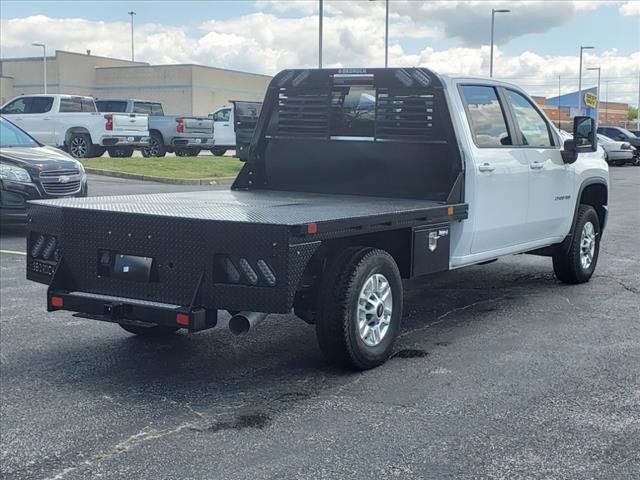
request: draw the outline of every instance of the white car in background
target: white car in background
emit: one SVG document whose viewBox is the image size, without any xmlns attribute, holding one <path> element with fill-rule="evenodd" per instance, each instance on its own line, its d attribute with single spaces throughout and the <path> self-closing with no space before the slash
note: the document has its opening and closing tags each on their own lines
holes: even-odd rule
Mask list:
<svg viewBox="0 0 640 480">
<path fill-rule="evenodd" d="M 619 165 L 627 163 L 630 163 L 636 166 L 640 166 L 640 152 L 628 142 L 613 140 L 602 134 L 597 134 L 599 145 L 604 149 L 606 162 L 612 165 Z"/>
<path fill-rule="evenodd" d="M 108 147 L 132 148 L 148 146 L 149 141 L 148 116 L 124 113 L 99 113 L 93 98 L 84 96 L 56 94 L 39 94 L 16 97 L 1 107 L 0 114 L 27 132 L 42 144 L 63 148 L 75 158 L 100 157 Z"/>
</svg>

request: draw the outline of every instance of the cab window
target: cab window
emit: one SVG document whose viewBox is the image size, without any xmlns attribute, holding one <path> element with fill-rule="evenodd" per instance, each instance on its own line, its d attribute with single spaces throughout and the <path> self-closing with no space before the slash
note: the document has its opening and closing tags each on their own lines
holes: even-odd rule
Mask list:
<svg viewBox="0 0 640 480">
<path fill-rule="evenodd" d="M 38 114 L 45 113 L 49 112 L 51 110 L 53 103 L 53 97 L 32 97 L 30 103 L 30 107 L 28 108 L 26 113 Z"/>
<path fill-rule="evenodd" d="M 27 109 L 27 104 L 30 103 L 31 97 L 27 98 L 19 98 L 11 102 L 3 108 L 1 113 L 6 114 L 22 114 L 26 113 Z"/>
<path fill-rule="evenodd" d="M 231 109 L 223 109 L 213 114 L 213 120 L 216 122 L 225 122 L 229 121 Z"/>
<path fill-rule="evenodd" d="M 462 97 L 475 144 L 479 147 L 486 148 L 493 148 L 513 145 L 508 131 L 504 113 L 501 105 L 498 99 L 496 89 L 490 86 L 470 85 L 463 85 L 460 89 L 462 93 Z"/>
<path fill-rule="evenodd" d="M 164 114 L 162 106 L 160 103 L 155 103 L 151 104 L 151 115 L 156 116 L 163 116 Z"/>
<path fill-rule="evenodd" d="M 515 116 L 521 142 L 524 145 L 534 147 L 552 147 L 554 144 L 548 124 L 542 116 L 526 97 L 519 93 L 512 90 L 506 90 L 506 96 Z"/>
<path fill-rule="evenodd" d="M 144 102 L 134 102 L 133 113 L 140 114 L 145 114 L 150 115 L 151 113 L 151 104 Z"/>
<path fill-rule="evenodd" d="M 61 98 L 60 105 L 60 110 L 59 108 L 60 113 L 73 113 L 82 112 L 82 105 L 80 97 L 74 97 L 72 98 Z"/>
</svg>

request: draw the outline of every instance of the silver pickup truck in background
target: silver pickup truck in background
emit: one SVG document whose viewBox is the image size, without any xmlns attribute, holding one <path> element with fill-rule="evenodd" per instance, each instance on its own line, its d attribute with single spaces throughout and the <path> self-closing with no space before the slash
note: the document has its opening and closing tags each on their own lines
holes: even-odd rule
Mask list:
<svg viewBox="0 0 640 480">
<path fill-rule="evenodd" d="M 174 115 L 165 115 L 161 103 L 157 102 L 135 99 L 100 99 L 95 101 L 99 112 L 127 113 L 137 113 L 149 115 L 149 145 L 141 150 L 144 157 L 163 157 L 168 152 L 174 152 L 179 156 L 197 156 L 202 149 L 210 149 L 214 147 L 213 122 L 211 118 L 205 117 Z M 128 149 L 113 149 L 109 151 L 110 156 L 130 157 L 133 151 Z"/>
</svg>

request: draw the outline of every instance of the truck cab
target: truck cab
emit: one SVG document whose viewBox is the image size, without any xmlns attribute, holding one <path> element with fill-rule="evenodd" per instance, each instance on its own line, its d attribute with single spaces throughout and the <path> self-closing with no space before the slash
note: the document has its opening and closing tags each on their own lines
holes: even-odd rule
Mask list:
<svg viewBox="0 0 640 480">
<path fill-rule="evenodd" d="M 512 254 L 532 254 L 550 257 L 553 270 L 560 283 L 579 284 L 592 279 L 607 219 L 608 169 L 602 149 L 597 148 L 596 125 L 591 117 L 575 117 L 572 136 L 565 139 L 528 95 L 515 85 L 486 78 L 448 77 L 424 68 L 358 69 L 285 70 L 272 79 L 250 141 L 247 160 L 229 191 L 204 191 L 140 196 L 76 199 L 31 202 L 28 239 L 27 278 L 48 284 L 48 310 L 70 310 L 85 318 L 112 322 L 137 335 L 168 336 L 183 328 L 192 333 L 215 327 L 221 309 L 230 313 L 229 330 L 240 335 L 251 331 L 271 313 L 295 313 L 302 321 L 314 325 L 320 349 L 329 361 L 347 368 L 369 369 L 389 359 L 402 324 L 403 280 L 487 262 Z"/>
</svg>

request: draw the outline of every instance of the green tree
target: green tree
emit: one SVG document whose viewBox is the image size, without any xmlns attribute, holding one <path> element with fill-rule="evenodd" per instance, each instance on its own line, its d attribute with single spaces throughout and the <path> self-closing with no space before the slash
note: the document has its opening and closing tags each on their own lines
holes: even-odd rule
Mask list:
<svg viewBox="0 0 640 480">
<path fill-rule="evenodd" d="M 638 109 L 635 107 L 630 106 L 628 112 L 627 119 L 630 121 L 636 120 L 638 117 Z"/>
</svg>

